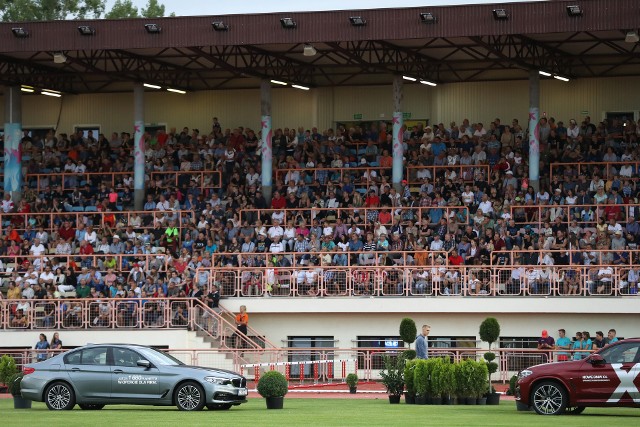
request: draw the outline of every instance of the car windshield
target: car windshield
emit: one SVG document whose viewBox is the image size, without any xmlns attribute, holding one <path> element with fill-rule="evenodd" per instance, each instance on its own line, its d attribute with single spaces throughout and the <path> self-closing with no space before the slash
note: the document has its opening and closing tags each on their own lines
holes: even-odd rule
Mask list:
<svg viewBox="0 0 640 427">
<path fill-rule="evenodd" d="M 152 364 L 157 365 L 169 366 L 184 365 L 184 363 L 172 356 L 155 349 L 151 348 L 146 348 L 141 351 L 143 354 Z"/>
</svg>

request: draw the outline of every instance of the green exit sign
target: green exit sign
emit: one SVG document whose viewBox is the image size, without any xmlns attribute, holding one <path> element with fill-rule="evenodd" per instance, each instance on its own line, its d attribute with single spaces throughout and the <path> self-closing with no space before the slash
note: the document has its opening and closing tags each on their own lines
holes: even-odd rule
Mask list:
<svg viewBox="0 0 640 427">
<path fill-rule="evenodd" d="M 581 110 L 581 115 L 585 115 L 583 116 L 589 115 L 589 111 L 585 110 L 583 110 L 582 112 Z"/>
<path fill-rule="evenodd" d="M 359 113 L 360 114 L 354 114 L 353 117 L 354 120 L 362 120 L 363 118 L 363 114 Z"/>
<path fill-rule="evenodd" d="M 403 119 L 410 119 L 412 115 L 411 112 L 404 112 L 403 115 Z"/>
</svg>

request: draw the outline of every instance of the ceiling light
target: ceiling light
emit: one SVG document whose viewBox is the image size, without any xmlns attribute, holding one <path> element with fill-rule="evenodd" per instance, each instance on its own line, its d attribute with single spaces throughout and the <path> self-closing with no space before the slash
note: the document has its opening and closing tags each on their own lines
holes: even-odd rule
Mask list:
<svg viewBox="0 0 640 427">
<path fill-rule="evenodd" d="M 304 45 L 303 54 L 305 56 L 314 56 L 317 54 L 317 50 L 310 44 L 306 44 Z"/>
<path fill-rule="evenodd" d="M 229 30 L 229 26 L 223 22 L 221 21 L 214 21 L 213 23 L 212 21 L 212 26 L 215 31 L 227 31 Z"/>
<path fill-rule="evenodd" d="M 145 28 L 148 33 L 159 33 L 161 32 L 161 28 L 158 24 L 152 23 L 148 24 L 145 24 Z"/>
<path fill-rule="evenodd" d="M 307 91 L 311 89 L 309 87 L 293 84 L 292 85 L 293 88 Z"/>
<path fill-rule="evenodd" d="M 161 89 L 161 86 L 145 83 L 143 83 L 143 86 L 148 88 L 155 89 Z"/>
<path fill-rule="evenodd" d="M 494 9 L 493 12 L 494 19 L 499 20 L 507 20 L 509 17 L 508 13 L 506 9 Z"/>
<path fill-rule="evenodd" d="M 569 78 L 557 75 L 554 75 L 553 78 L 564 82 L 569 82 L 570 80 Z"/>
<path fill-rule="evenodd" d="M 414 82 L 418 80 L 417 79 L 409 76 L 403 76 L 401 77 L 405 80 Z"/>
<path fill-rule="evenodd" d="M 428 24 L 432 24 L 437 22 L 437 18 L 431 13 L 429 12 L 425 12 L 427 13 L 420 13 L 420 18 L 422 22 L 423 23 Z"/>
<path fill-rule="evenodd" d="M 433 87 L 437 86 L 437 83 L 432 82 L 430 81 L 424 80 L 420 80 L 420 83 L 426 85 L 433 86 Z"/>
<path fill-rule="evenodd" d="M 67 57 L 61 52 L 55 52 L 53 55 L 53 59 L 54 63 L 58 64 L 62 64 L 66 62 L 67 61 Z"/>
<path fill-rule="evenodd" d="M 42 95 L 54 97 L 60 97 L 63 96 L 59 93 L 54 91 L 50 91 L 42 90 L 41 93 Z"/>
<path fill-rule="evenodd" d="M 552 75 L 552 74 L 545 71 L 540 70 L 539 73 L 541 75 L 547 77 L 551 77 Z"/>
<path fill-rule="evenodd" d="M 366 24 L 366 20 L 360 16 L 351 16 L 353 17 L 349 17 L 349 19 L 350 23 L 354 26 L 365 26 Z"/>
<path fill-rule="evenodd" d="M 25 28 L 21 27 L 15 27 L 13 29 L 12 27 L 12 32 L 16 38 L 25 38 L 29 37 L 29 33 Z"/>
<path fill-rule="evenodd" d="M 167 91 L 180 94 L 186 94 L 186 91 L 178 89 L 171 88 L 167 88 Z"/>
<path fill-rule="evenodd" d="M 21 91 L 23 92 L 32 93 L 35 91 L 33 87 L 25 85 L 22 85 L 21 87 Z"/>
<path fill-rule="evenodd" d="M 630 43 L 638 43 L 640 40 L 640 38 L 637 32 L 635 31 L 629 31 L 628 33 L 627 31 L 625 38 L 625 42 Z"/>
<path fill-rule="evenodd" d="M 279 85 L 287 86 L 287 83 L 282 81 L 275 80 L 271 80 L 271 83 Z"/>
<path fill-rule="evenodd" d="M 297 27 L 297 23 L 291 18 L 281 18 L 280 21 L 281 22 L 281 26 L 286 29 L 292 29 Z"/>
<path fill-rule="evenodd" d="M 78 27 L 78 30 L 81 35 L 87 36 L 94 35 L 96 31 L 95 28 L 92 27 L 87 25 L 83 25 Z"/>
<path fill-rule="evenodd" d="M 580 16 L 584 13 L 579 5 L 568 5 L 570 6 L 566 6 L 566 8 L 568 15 L 574 17 Z"/>
</svg>

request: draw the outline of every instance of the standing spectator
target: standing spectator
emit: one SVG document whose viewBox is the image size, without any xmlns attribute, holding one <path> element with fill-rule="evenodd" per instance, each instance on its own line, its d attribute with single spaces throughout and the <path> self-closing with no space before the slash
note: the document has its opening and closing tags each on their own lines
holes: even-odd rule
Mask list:
<svg viewBox="0 0 640 427">
<path fill-rule="evenodd" d="M 604 335 L 602 331 L 598 331 L 597 330 L 595 339 L 593 340 L 592 347 L 593 350 L 597 350 L 602 348 L 607 344 L 605 340 Z"/>
<path fill-rule="evenodd" d="M 618 339 L 616 335 L 617 333 L 615 329 L 611 329 L 608 331 L 608 335 L 606 339 L 606 343 L 607 345 L 612 344 L 618 341 Z"/>
<path fill-rule="evenodd" d="M 37 360 L 38 362 L 43 361 L 47 359 L 47 354 L 46 350 L 50 349 L 50 345 L 45 334 L 41 333 L 39 336 L 39 341 L 35 344 L 35 349 L 41 351 L 37 351 Z"/>
<path fill-rule="evenodd" d="M 566 333 L 565 329 L 559 329 L 558 331 L 559 337 L 556 342 L 556 349 L 563 349 L 570 350 L 572 344 L 570 339 L 566 337 Z M 565 361 L 569 360 L 569 353 L 564 352 L 560 352 L 556 354 L 558 355 L 557 361 Z"/>
<path fill-rule="evenodd" d="M 430 326 L 425 324 L 422 328 L 421 334 L 417 336 L 416 341 L 416 357 L 419 359 L 428 359 L 428 336 L 430 332 Z"/>
<path fill-rule="evenodd" d="M 248 326 L 249 317 L 246 312 L 246 308 L 245 304 L 240 306 L 240 311 L 235 317 L 235 319 L 237 330 L 236 334 L 234 336 L 234 347 L 239 348 L 240 346 L 244 347 L 244 343 L 241 339 L 240 334 L 242 334 L 246 339 L 248 332 L 247 328 Z"/>
<path fill-rule="evenodd" d="M 543 330 L 541 334 L 541 338 L 538 339 L 537 346 L 538 350 L 555 350 L 555 342 L 554 338 L 549 335 L 547 330 Z M 548 361 L 553 360 L 553 353 L 547 353 Z"/>
</svg>

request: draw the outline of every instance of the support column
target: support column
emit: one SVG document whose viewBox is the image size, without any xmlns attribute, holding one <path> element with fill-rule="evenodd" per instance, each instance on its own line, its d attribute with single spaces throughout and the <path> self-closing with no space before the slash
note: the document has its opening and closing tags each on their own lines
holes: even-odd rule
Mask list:
<svg viewBox="0 0 640 427">
<path fill-rule="evenodd" d="M 140 83 L 134 83 L 134 127 L 135 131 L 134 136 L 134 208 L 138 211 L 142 210 L 145 203 L 145 138 L 144 103 L 144 86 Z"/>
<path fill-rule="evenodd" d="M 262 80 L 261 83 L 261 159 L 261 179 L 263 196 L 270 206 L 272 193 L 272 166 L 273 162 L 272 139 L 271 104 L 271 86 L 269 80 Z"/>
<path fill-rule="evenodd" d="M 529 185 L 534 187 L 537 192 L 539 189 L 539 168 L 540 156 L 539 133 L 539 122 L 540 118 L 539 107 L 539 96 L 540 92 L 539 85 L 540 81 L 539 72 L 536 70 L 530 70 L 529 81 L 529 165 Z"/>
<path fill-rule="evenodd" d="M 14 203 L 21 199 L 22 181 L 21 140 L 23 136 L 22 127 L 22 98 L 19 86 L 8 86 L 4 92 L 5 104 L 4 145 L 4 191 L 10 193 Z"/>
<path fill-rule="evenodd" d="M 392 182 L 395 189 L 401 194 L 402 188 L 401 180 L 403 180 L 404 170 L 404 162 L 403 158 L 404 154 L 402 125 L 403 127 L 403 114 L 402 110 L 403 96 L 403 77 L 398 75 L 394 77 L 393 84 L 393 104 L 394 108 L 393 113 L 393 127 L 392 131 L 393 139 L 393 155 L 392 178 Z"/>
</svg>

